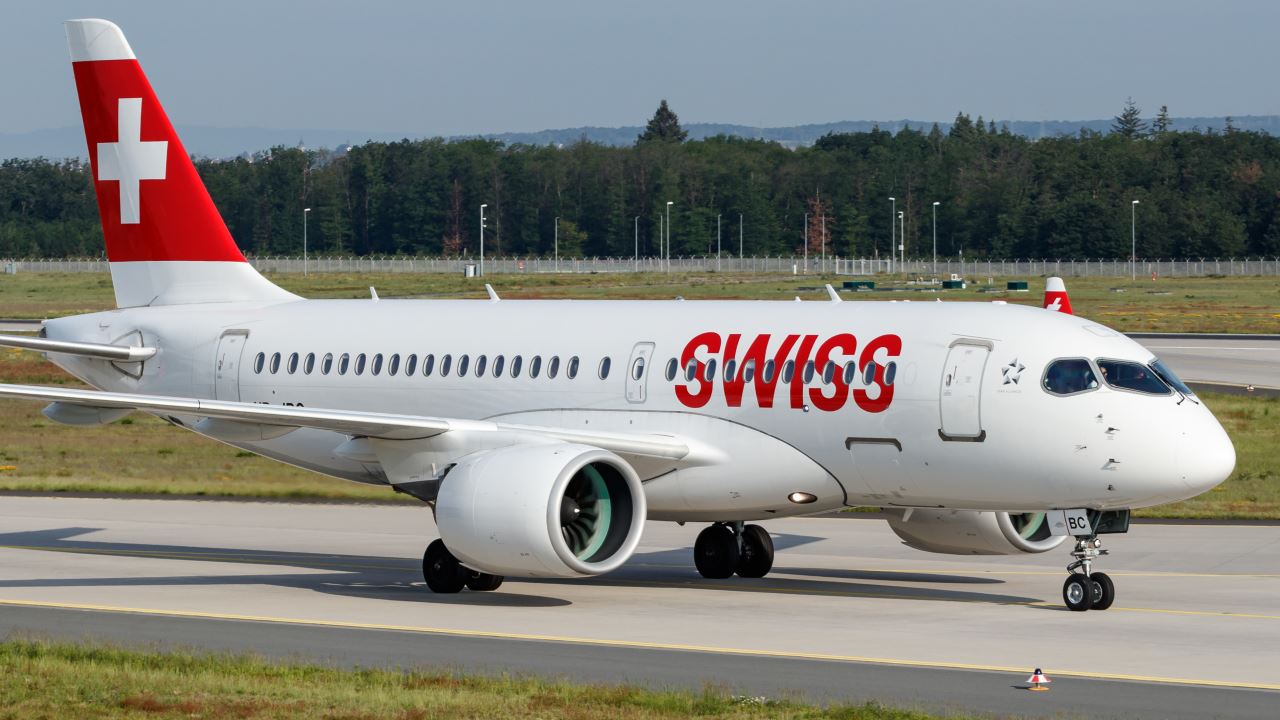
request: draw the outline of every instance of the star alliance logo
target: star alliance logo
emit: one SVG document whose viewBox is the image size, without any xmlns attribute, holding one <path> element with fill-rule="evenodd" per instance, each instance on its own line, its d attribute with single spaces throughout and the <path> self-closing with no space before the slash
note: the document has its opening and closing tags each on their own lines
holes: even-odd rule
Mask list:
<svg viewBox="0 0 1280 720">
<path fill-rule="evenodd" d="M 1021 374 L 1025 367 L 1015 358 L 1010 364 L 1002 367 L 1003 385 L 1014 384 L 1018 384 L 1020 379 Z"/>
</svg>

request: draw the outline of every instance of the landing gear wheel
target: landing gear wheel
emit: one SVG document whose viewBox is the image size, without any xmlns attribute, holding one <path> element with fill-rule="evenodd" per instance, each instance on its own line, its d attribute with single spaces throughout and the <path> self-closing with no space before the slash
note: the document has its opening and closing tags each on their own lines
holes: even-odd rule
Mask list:
<svg viewBox="0 0 1280 720">
<path fill-rule="evenodd" d="M 1093 584 L 1088 576 L 1081 573 L 1073 573 L 1067 579 L 1063 587 L 1063 599 L 1068 609 L 1072 611 L 1088 611 L 1093 603 Z"/>
<path fill-rule="evenodd" d="M 504 576 L 475 572 L 471 572 L 466 579 L 466 587 L 473 591 L 482 592 L 492 591 L 498 589 L 502 584 L 504 580 Z"/>
<path fill-rule="evenodd" d="M 771 537 L 765 529 L 757 525 L 747 525 L 742 529 L 740 554 L 736 569 L 737 575 L 744 578 L 761 578 L 768 574 L 772 567 L 774 559 L 774 549 Z"/>
<path fill-rule="evenodd" d="M 1092 594 L 1090 609 L 1095 610 L 1107 610 L 1115 600 L 1115 589 L 1113 581 L 1106 573 L 1098 572 L 1090 575 L 1089 579 L 1091 584 Z"/>
<path fill-rule="evenodd" d="M 428 546 L 424 555 L 423 566 L 423 574 L 427 585 L 434 593 L 451 594 L 460 592 L 467 583 L 469 571 L 462 567 L 458 561 L 448 550 L 441 539 L 437 539 Z"/>
<path fill-rule="evenodd" d="M 730 577 L 738 567 L 740 555 L 738 540 L 732 529 L 723 524 L 718 523 L 705 528 L 698 536 L 695 543 L 694 554 L 695 565 L 702 577 L 710 579 L 722 579 Z"/>
</svg>

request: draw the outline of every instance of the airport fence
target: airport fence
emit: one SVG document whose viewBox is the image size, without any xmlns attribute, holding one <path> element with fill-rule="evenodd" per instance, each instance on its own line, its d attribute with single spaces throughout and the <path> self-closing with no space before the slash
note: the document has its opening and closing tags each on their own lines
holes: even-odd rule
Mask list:
<svg viewBox="0 0 1280 720">
<path fill-rule="evenodd" d="M 1226 258 L 1140 259 L 1133 263 L 1126 259 L 940 259 L 935 262 L 928 258 L 895 261 L 883 258 L 803 257 L 799 256 L 737 257 L 694 256 L 665 259 L 653 257 L 629 258 L 598 257 L 584 258 L 504 257 L 485 258 L 483 272 L 489 275 L 506 274 L 673 272 L 706 272 L 869 276 L 889 274 L 928 277 L 1031 277 L 1057 275 L 1068 277 L 1127 277 L 1280 276 L 1280 258 Z M 248 261 L 263 273 L 349 273 L 429 273 L 478 274 L 480 270 L 477 258 L 447 258 L 414 256 L 283 257 L 255 256 Z M 0 267 L 5 272 L 109 272 L 106 259 L 78 259 L 0 258 Z"/>
</svg>

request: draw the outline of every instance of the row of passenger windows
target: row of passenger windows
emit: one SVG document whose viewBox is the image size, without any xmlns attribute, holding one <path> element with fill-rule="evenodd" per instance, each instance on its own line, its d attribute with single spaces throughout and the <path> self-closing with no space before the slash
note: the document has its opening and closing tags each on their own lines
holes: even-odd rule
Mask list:
<svg viewBox="0 0 1280 720">
<path fill-rule="evenodd" d="M 327 353 L 318 358 L 315 353 L 300 354 L 295 352 L 285 356 L 278 352 L 269 355 L 259 351 L 254 360 L 253 369 L 256 374 L 281 372 L 310 375 L 318 370 L 319 374 L 363 375 L 366 371 L 375 376 L 385 373 L 389 376 L 411 376 L 420 371 L 422 376 L 429 377 L 437 373 L 442 377 L 450 376 L 465 377 L 470 371 L 476 377 L 484 377 L 488 372 L 495 378 L 502 377 L 505 371 L 513 378 L 518 378 L 525 370 L 525 359 L 519 355 L 511 357 L 509 363 L 505 355 L 497 355 L 491 359 L 485 355 L 472 356 L 444 354 L 438 358 L 433 354 L 423 355 L 420 362 L 417 354 L 383 356 L 382 352 L 370 356 L 364 353 L 353 355 Z M 553 356 L 544 361 L 541 355 L 529 358 L 527 369 L 528 378 L 537 378 L 544 374 L 549 379 L 555 379 L 561 372 L 562 363 L 560 356 Z M 563 364 L 564 374 L 569 380 L 578 377 L 581 362 L 578 356 L 571 356 Z M 610 358 L 604 356 L 598 364 L 597 373 L 601 380 L 608 379 L 611 363 Z"/>
<path fill-rule="evenodd" d="M 851 361 L 843 365 L 833 362 L 824 363 L 820 374 L 821 382 L 832 385 L 838 373 L 845 385 L 852 385 L 860 376 L 856 362 Z M 761 380 L 766 383 L 774 382 L 778 367 L 773 359 L 764 361 L 761 371 Z M 736 359 L 729 359 L 723 363 L 723 379 L 725 383 L 735 381 L 739 369 Z M 796 373 L 796 362 L 788 359 L 781 367 L 781 381 L 785 384 L 791 383 Z M 756 371 L 756 360 L 748 359 L 742 365 L 741 370 L 743 382 L 754 382 Z M 709 383 L 715 379 L 717 372 L 717 361 L 713 357 L 702 365 L 703 378 Z M 802 379 L 805 384 L 813 382 L 815 376 L 819 375 L 815 361 L 809 361 L 803 366 Z M 875 381 L 876 363 L 867 363 L 860 374 L 863 384 L 869 386 Z M 691 359 L 682 371 L 686 382 L 693 382 L 698 375 L 697 361 Z M 896 362 L 889 362 L 884 366 L 883 385 L 892 385 L 896 376 Z M 674 357 L 667 362 L 665 375 L 668 381 L 674 381 L 680 369 L 678 361 Z"/>
<path fill-rule="evenodd" d="M 1169 395 L 1175 389 L 1182 394 L 1190 396 L 1194 393 L 1166 366 L 1158 359 L 1147 366 L 1136 362 L 1102 359 L 1096 359 L 1097 374 L 1090 360 L 1083 358 L 1070 358 L 1052 361 L 1046 369 L 1042 383 L 1047 392 L 1057 395 L 1069 395 L 1089 391 L 1099 387 L 1098 373 L 1109 387 L 1150 395 Z"/>
</svg>

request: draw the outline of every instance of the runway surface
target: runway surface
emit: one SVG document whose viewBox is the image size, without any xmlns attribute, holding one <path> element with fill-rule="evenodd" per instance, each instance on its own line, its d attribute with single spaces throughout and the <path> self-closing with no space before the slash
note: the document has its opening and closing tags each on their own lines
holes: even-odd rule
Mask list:
<svg viewBox="0 0 1280 720">
<path fill-rule="evenodd" d="M 650 522 L 637 557 L 617 574 L 584 581 L 507 581 L 497 593 L 429 594 L 420 580 L 420 554 L 435 530 L 425 507 L 7 497 L 0 499 L 0 632 L 66 638 L 97 637 L 132 644 L 243 650 L 352 665 L 398 666 L 431 665 L 496 672 L 538 673 L 584 680 L 698 688 L 709 683 L 743 694 L 891 703 L 1007 714 L 1106 717 L 1275 717 L 1280 699 L 1280 527 L 1272 525 L 1139 524 L 1128 535 L 1107 537 L 1112 554 L 1101 562 L 1119 586 L 1116 607 L 1106 612 L 1069 613 L 1060 607 L 1067 552 L 1004 558 L 934 556 L 906 549 L 879 519 L 815 518 L 767 522 L 779 550 L 774 572 L 767 579 L 706 581 L 692 569 L 690 548 L 699 527 Z M 1049 693 L 1029 693 L 1019 688 L 1035 666 L 1055 680 Z"/>
<path fill-rule="evenodd" d="M 1280 336 L 1264 335 L 1235 338 L 1219 335 L 1171 335 L 1134 335 L 1134 339 L 1146 347 L 1163 360 L 1185 381 L 1193 383 L 1207 383 L 1280 389 Z"/>
</svg>

